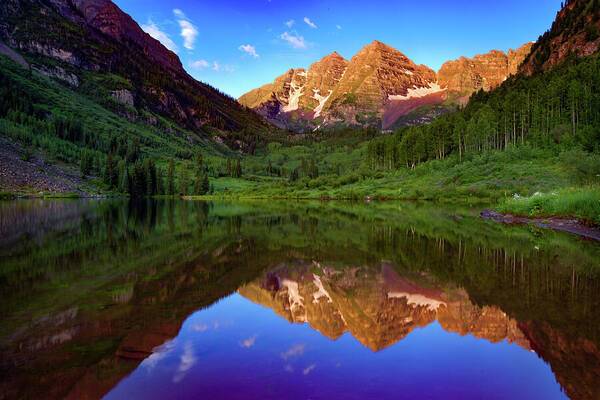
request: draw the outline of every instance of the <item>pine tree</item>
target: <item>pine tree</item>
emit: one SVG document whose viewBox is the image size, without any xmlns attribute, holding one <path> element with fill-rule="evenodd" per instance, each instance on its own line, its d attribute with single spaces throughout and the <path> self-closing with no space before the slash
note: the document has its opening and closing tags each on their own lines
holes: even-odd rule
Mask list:
<svg viewBox="0 0 600 400">
<path fill-rule="evenodd" d="M 84 149 L 81 153 L 80 166 L 80 171 L 82 176 L 84 177 L 90 174 L 93 166 L 93 159 L 89 151 Z"/>
<path fill-rule="evenodd" d="M 163 168 L 157 168 L 156 171 L 156 193 L 157 195 L 161 195 L 165 194 L 164 173 Z"/>
<path fill-rule="evenodd" d="M 175 194 L 175 170 L 174 161 L 175 160 L 171 159 L 169 161 L 167 175 L 167 194 L 171 196 Z"/>
<path fill-rule="evenodd" d="M 130 191 L 130 186 L 129 171 L 125 161 L 121 161 L 119 164 L 119 192 L 124 193 L 129 193 Z"/>
<path fill-rule="evenodd" d="M 240 159 L 237 159 L 237 162 L 235 168 L 235 177 L 238 178 L 242 177 L 242 175 L 243 173 Z"/>
<path fill-rule="evenodd" d="M 296 182 L 299 178 L 299 170 L 300 169 L 296 168 L 291 171 L 289 179 L 290 182 Z"/>
<path fill-rule="evenodd" d="M 179 181 L 179 191 L 180 195 L 185 196 L 189 195 L 188 194 L 189 186 L 189 177 L 187 167 L 186 168 L 185 164 L 181 170 Z"/>
<path fill-rule="evenodd" d="M 115 161 L 112 154 L 109 154 L 106 159 L 104 174 L 104 180 L 107 185 L 111 188 L 116 188 L 118 184 L 118 173 Z"/>
</svg>

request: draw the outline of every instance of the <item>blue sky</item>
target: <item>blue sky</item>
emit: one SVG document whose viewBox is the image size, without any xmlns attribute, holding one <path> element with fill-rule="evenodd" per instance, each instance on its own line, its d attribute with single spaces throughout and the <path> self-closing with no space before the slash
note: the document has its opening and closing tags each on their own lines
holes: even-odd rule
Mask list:
<svg viewBox="0 0 600 400">
<path fill-rule="evenodd" d="M 114 0 L 123 10 L 129 14 L 147 31 L 177 53 L 188 72 L 197 79 L 206 82 L 235 97 L 272 80 L 292 67 L 307 67 L 313 62 L 334 51 L 349 59 L 364 45 L 376 39 L 395 47 L 417 63 L 427 65 L 436 70 L 446 61 L 463 55 L 469 56 L 495 49 L 506 50 L 534 40 L 549 28 L 560 6 L 561 0 L 458 0 L 454 1 L 432 0 L 403 1 L 383 0 L 350 1 L 316 0 L 188 0 L 166 1 Z"/>
</svg>

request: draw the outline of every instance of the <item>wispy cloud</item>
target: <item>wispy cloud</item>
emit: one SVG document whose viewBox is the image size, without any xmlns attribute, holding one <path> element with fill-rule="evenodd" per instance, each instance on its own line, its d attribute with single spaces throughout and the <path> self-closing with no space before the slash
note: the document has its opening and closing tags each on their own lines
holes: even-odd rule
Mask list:
<svg viewBox="0 0 600 400">
<path fill-rule="evenodd" d="M 249 44 L 247 44 L 239 46 L 238 50 L 242 51 L 255 58 L 259 58 L 259 54 L 257 52 L 255 47 Z"/>
<path fill-rule="evenodd" d="M 217 61 L 214 61 L 212 66 L 212 70 L 216 72 L 227 72 L 229 73 L 234 72 L 235 68 L 232 65 L 222 64 Z"/>
<path fill-rule="evenodd" d="M 201 59 L 199 60 L 193 61 L 189 64 L 191 68 L 198 69 L 204 69 L 209 67 L 210 63 L 205 60 Z M 202 325 L 197 325 L 193 327 L 194 331 L 199 332 L 203 332 L 207 330 L 208 330 L 208 326 L 204 324 Z"/>
<path fill-rule="evenodd" d="M 189 343 L 185 343 L 183 352 L 180 357 L 180 361 L 175 375 L 173 378 L 173 382 L 176 383 L 180 382 L 185 376 L 190 369 L 195 365 L 197 361 L 192 344 L 188 342 Z"/>
<path fill-rule="evenodd" d="M 195 25 L 190 21 L 182 10 L 178 9 L 174 9 L 173 13 L 177 19 L 177 21 L 180 27 L 180 35 L 184 40 L 184 47 L 189 50 L 193 50 L 194 48 L 196 39 L 198 35 L 198 31 Z"/>
<path fill-rule="evenodd" d="M 291 19 L 289 20 L 284 23 L 287 27 L 291 29 L 294 25 L 295 24 L 295 20 L 293 19 Z"/>
<path fill-rule="evenodd" d="M 337 26 L 336 24 L 336 28 L 339 30 L 342 30 L 342 26 L 338 24 Z"/>
<path fill-rule="evenodd" d="M 257 336 L 255 335 L 253 336 L 243 340 L 240 344 L 241 347 L 248 349 L 254 346 L 255 345 Z"/>
<path fill-rule="evenodd" d="M 304 37 L 301 36 L 295 33 L 290 33 L 286 31 L 282 34 L 280 36 L 281 39 L 285 41 L 291 46 L 294 48 L 299 49 L 305 49 L 307 46 Z"/>
<path fill-rule="evenodd" d="M 141 365 L 146 368 L 150 370 L 154 368 L 157 364 L 167 357 L 176 347 L 176 343 L 175 339 L 167 342 L 157 348 L 154 349 L 152 354 L 143 361 Z"/>
<path fill-rule="evenodd" d="M 310 365 L 304 369 L 303 370 L 303 375 L 307 375 L 311 372 L 316 368 L 316 364 L 312 364 Z"/>
<path fill-rule="evenodd" d="M 176 8 L 177 9 L 173 9 L 173 12 L 176 17 L 182 19 L 187 19 L 187 18 L 184 12 L 180 9 Z"/>
<path fill-rule="evenodd" d="M 168 34 L 163 31 L 153 22 L 150 19 L 147 24 L 142 24 L 141 28 L 152 37 L 157 40 L 170 50 L 174 52 L 178 52 L 178 46 L 174 42 L 169 36 Z"/>
<path fill-rule="evenodd" d="M 291 347 L 287 350 L 281 354 L 282 359 L 287 360 L 294 357 L 300 356 L 304 353 L 305 349 L 305 345 L 303 344 L 296 344 Z"/>
<path fill-rule="evenodd" d="M 305 17 L 304 17 L 303 21 L 310 27 L 314 29 L 317 29 L 318 27 L 314 22 L 309 19 L 311 18 Z"/>
</svg>

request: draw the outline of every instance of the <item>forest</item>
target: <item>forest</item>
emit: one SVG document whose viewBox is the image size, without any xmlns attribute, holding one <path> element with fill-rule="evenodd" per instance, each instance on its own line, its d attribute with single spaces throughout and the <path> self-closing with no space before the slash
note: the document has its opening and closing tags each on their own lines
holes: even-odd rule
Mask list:
<svg viewBox="0 0 600 400">
<path fill-rule="evenodd" d="M 247 152 L 234 151 L 213 141 L 210 134 L 198 135 L 153 114 L 133 119 L 100 105 L 77 92 L 21 69 L 6 60 L 1 62 L 0 132 L 33 150 L 40 150 L 57 160 L 79 166 L 80 172 L 107 193 L 121 193 L 136 197 L 160 195 L 322 198 L 359 198 L 368 196 L 392 198 L 496 198 L 517 193 L 526 194 L 577 185 L 596 183 L 600 168 L 600 62 L 597 55 L 585 58 L 573 57 L 557 68 L 530 76 L 511 77 L 495 91 L 476 93 L 464 109 L 443 116 L 428 125 L 404 127 L 386 135 L 373 129 L 344 128 L 339 130 L 300 135 L 257 133 L 242 130 L 232 136 L 255 138 Z M 157 122 L 150 126 L 144 121 L 153 118 Z M 479 174 L 480 170 L 489 172 L 484 177 Z"/>
</svg>

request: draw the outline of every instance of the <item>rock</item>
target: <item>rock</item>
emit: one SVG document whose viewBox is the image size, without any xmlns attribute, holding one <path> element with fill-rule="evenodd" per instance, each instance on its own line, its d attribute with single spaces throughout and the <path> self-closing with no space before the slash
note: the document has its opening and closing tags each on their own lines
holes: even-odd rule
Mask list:
<svg viewBox="0 0 600 400">
<path fill-rule="evenodd" d="M 497 87 L 511 75 L 516 74 L 519 66 L 523 61 L 530 51 L 532 43 L 528 43 L 515 50 L 511 50 L 507 53 L 496 50 L 470 58 L 462 57 L 458 59 L 444 63 L 438 73 L 439 84 L 443 87 L 447 89 L 449 97 L 456 99 L 459 104 L 465 104 L 472 94 L 482 89 L 486 92 Z"/>
<path fill-rule="evenodd" d="M 111 93 L 112 98 L 119 103 L 126 105 L 130 107 L 134 107 L 134 99 L 133 95 L 130 91 L 125 89 L 120 89 L 122 90 L 116 90 Z"/>
<path fill-rule="evenodd" d="M 527 75 L 540 71 L 546 71 L 559 64 L 571 56 L 585 57 L 596 53 L 600 48 L 600 8 L 597 3 L 586 0 L 572 0 L 565 3 L 563 8 L 558 14 L 550 30 L 543 35 L 533 47 L 531 52 L 526 58 L 524 63 L 520 66 L 519 71 Z"/>
<path fill-rule="evenodd" d="M 300 120 L 304 122 L 304 128 L 316 128 L 341 122 L 353 125 L 378 125 L 386 128 L 390 126 L 401 116 L 407 114 L 419 106 L 440 103 L 444 100 L 443 91 L 436 83 L 436 75 L 434 71 L 425 66 L 417 65 L 399 51 L 379 41 L 375 41 L 365 47 L 349 61 L 335 52 L 312 64 L 308 70 L 300 69 L 292 69 L 276 79 L 273 83 L 265 85 L 242 96 L 239 100 L 243 105 L 252 108 L 275 123 L 289 127 Z"/>
<path fill-rule="evenodd" d="M 34 68 L 36 71 L 45 76 L 52 78 L 57 79 L 68 84 L 73 87 L 78 87 L 80 82 L 78 77 L 74 74 L 67 71 L 61 67 L 57 66 L 52 67 L 48 67 L 41 65 L 36 65 Z"/>
</svg>

